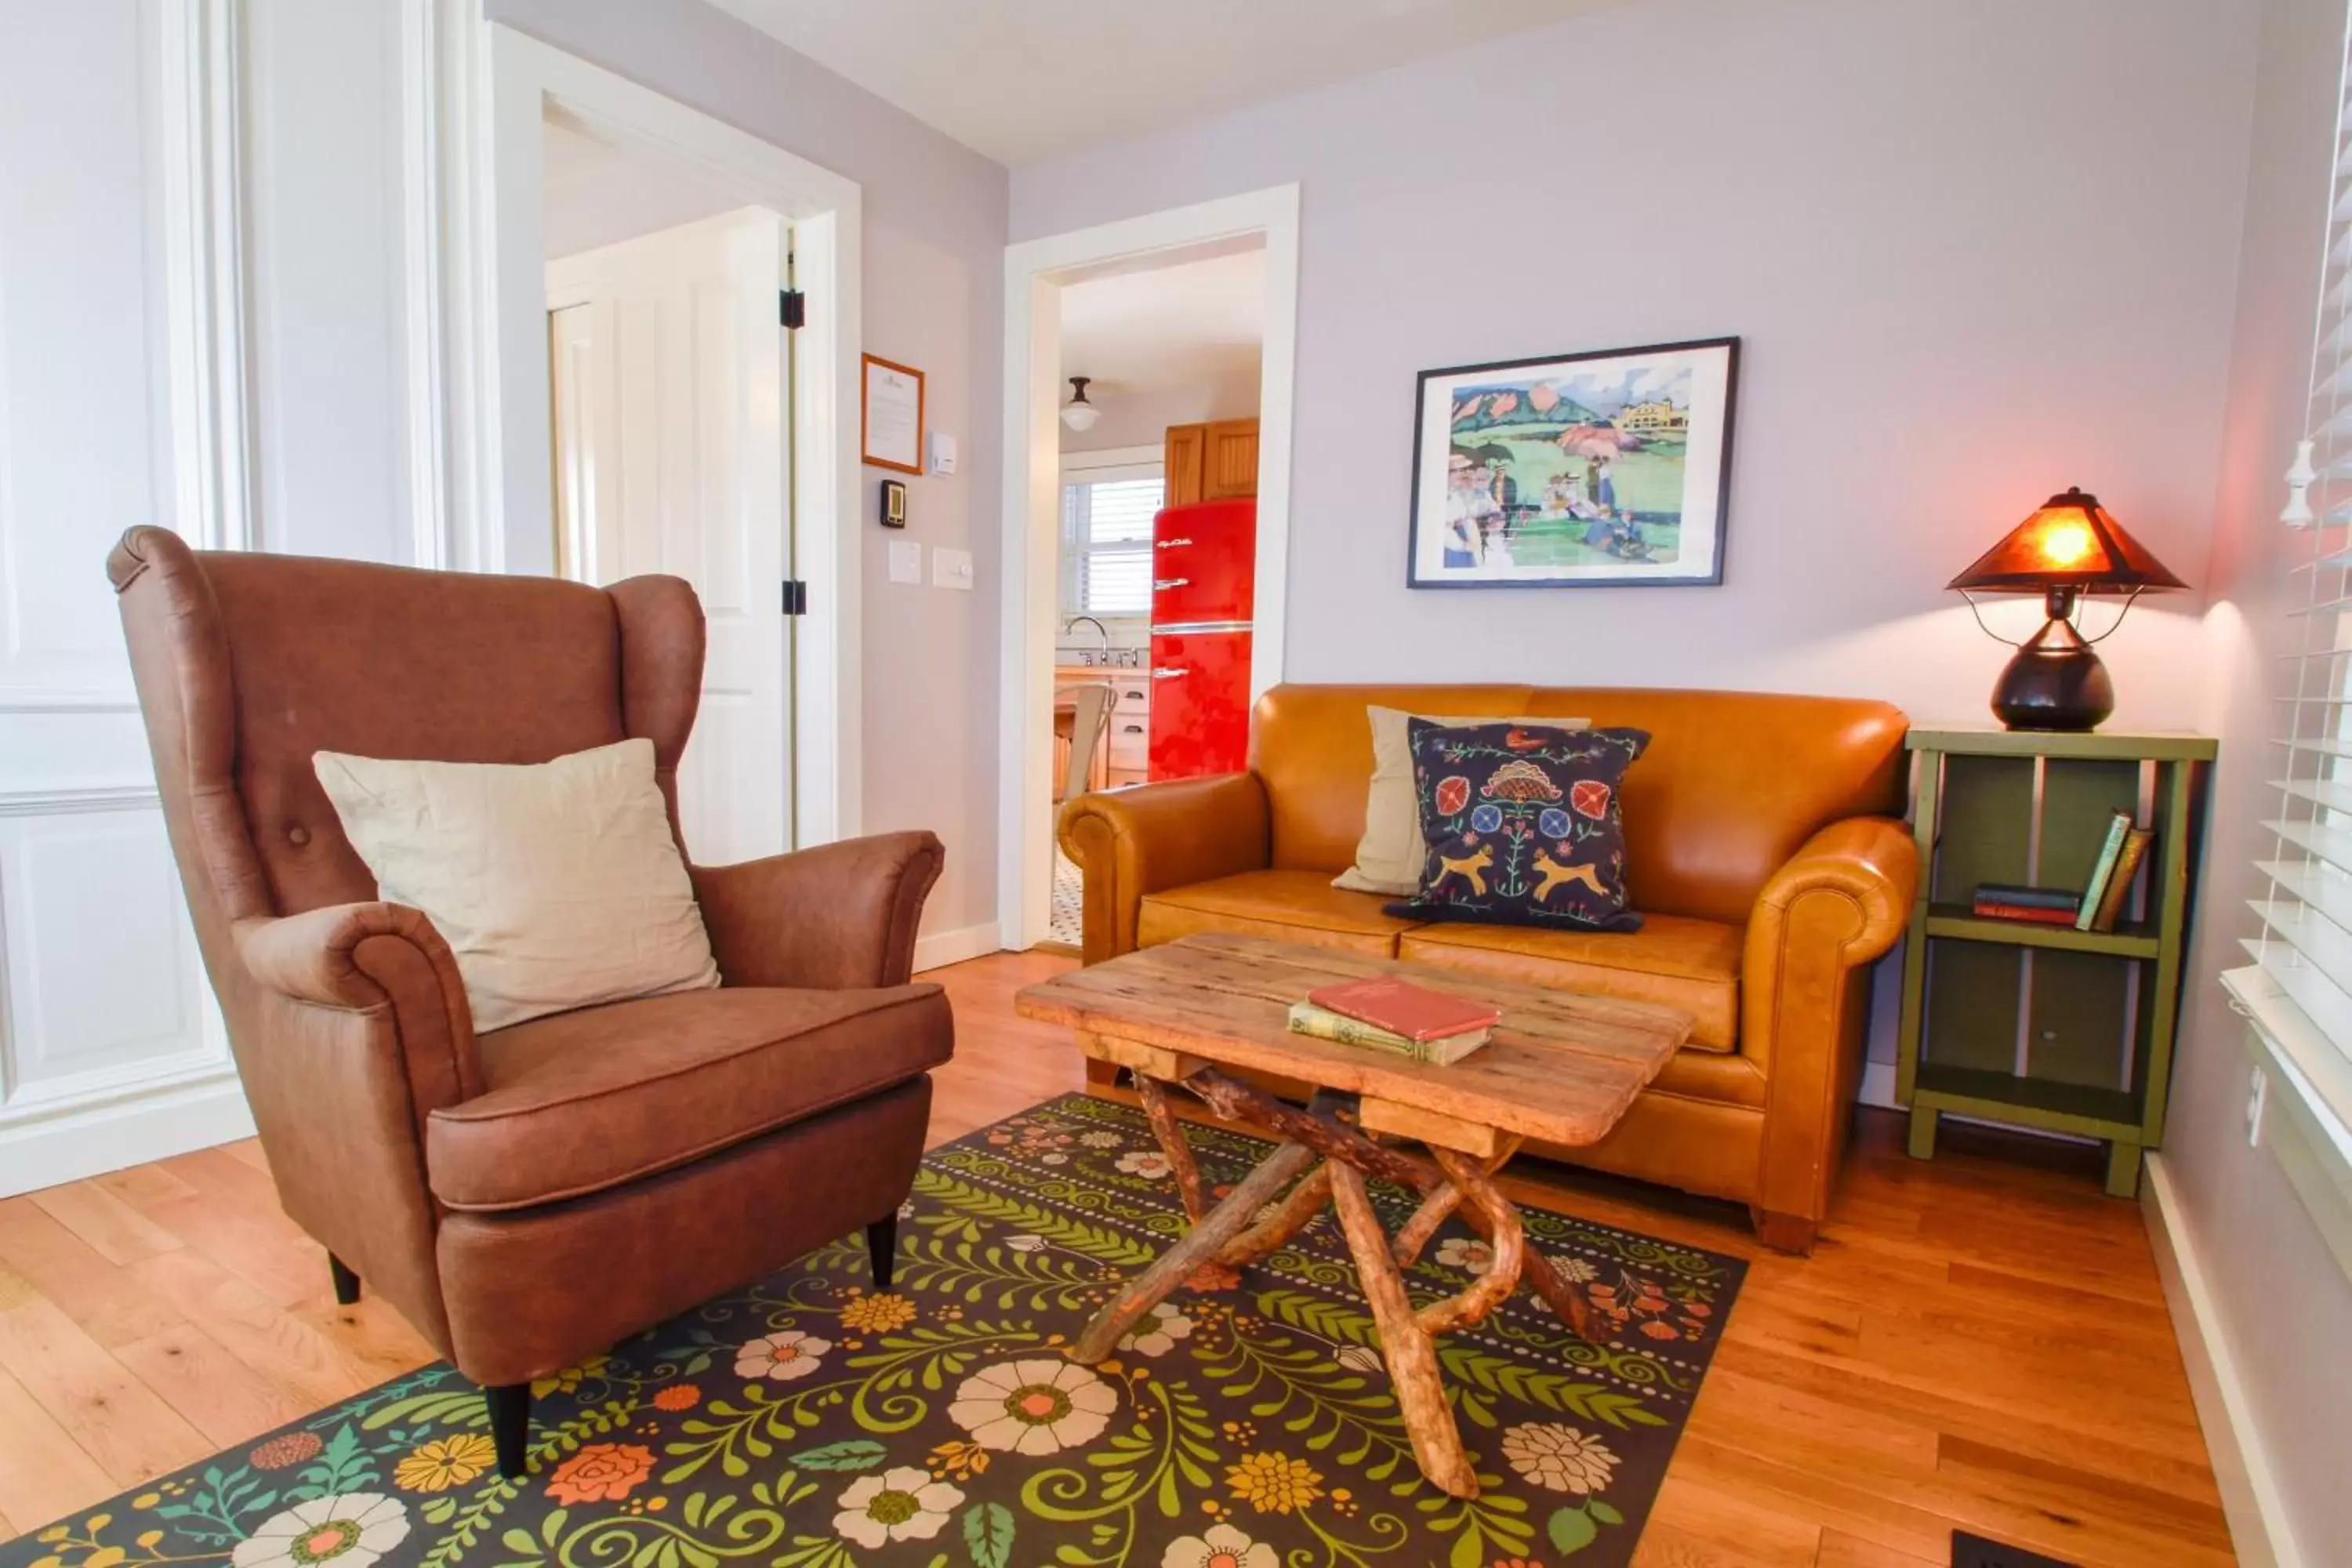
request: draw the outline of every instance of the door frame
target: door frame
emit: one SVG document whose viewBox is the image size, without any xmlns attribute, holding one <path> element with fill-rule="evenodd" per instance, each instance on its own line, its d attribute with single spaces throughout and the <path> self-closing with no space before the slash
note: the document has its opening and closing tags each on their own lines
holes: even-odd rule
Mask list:
<svg viewBox="0 0 2352 1568">
<path fill-rule="evenodd" d="M 861 564 L 856 408 L 859 384 L 862 189 L 857 184 L 673 99 L 480 16 L 480 0 L 404 0 L 411 467 L 418 483 L 417 564 L 478 571 L 549 574 L 554 569 L 551 430 L 547 358 L 541 117 L 553 103 L 614 143 L 683 164 L 700 181 L 781 215 L 791 226 L 795 284 L 806 299 L 805 324 L 793 334 L 790 519 L 781 520 L 792 574 L 806 584 L 809 610 L 792 629 L 791 736 L 793 847 L 856 836 L 862 806 Z"/>
<path fill-rule="evenodd" d="M 998 911 L 1003 945 L 1019 951 L 1046 939 L 1051 916 L 1053 637 L 1058 618 L 1060 333 L 1058 291 L 1088 276 L 1174 265 L 1230 251 L 1240 242 L 1260 237 L 1266 256 L 1260 398 L 1259 483 L 1251 700 L 1281 680 L 1285 647 L 1299 239 L 1299 186 L 1289 184 L 1010 245 L 1005 257 L 1004 433 L 1000 686 Z"/>
</svg>

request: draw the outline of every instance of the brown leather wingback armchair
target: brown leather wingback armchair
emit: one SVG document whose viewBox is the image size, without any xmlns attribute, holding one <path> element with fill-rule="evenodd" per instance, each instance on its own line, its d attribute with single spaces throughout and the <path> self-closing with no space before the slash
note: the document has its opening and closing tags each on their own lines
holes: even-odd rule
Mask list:
<svg viewBox="0 0 2352 1568">
<path fill-rule="evenodd" d="M 636 577 L 603 590 L 553 579 L 466 575 L 284 556 L 194 552 L 168 531 L 130 531 L 110 556 L 174 855 L 247 1096 L 287 1212 L 327 1249 L 339 1300 L 352 1300 L 362 1279 L 485 1390 L 502 1471 L 527 1469 L 530 1383 L 864 1225 L 877 1281 L 887 1283 L 895 1220 L 925 1142 L 931 1068 L 951 1055 L 951 1014 L 937 985 L 908 984 L 918 918 L 943 857 L 929 833 L 884 835 L 733 866 L 690 868 L 723 984 L 551 1016 L 477 1036 L 450 949 L 421 912 L 383 901 L 311 770 L 320 748 L 383 757 L 527 763 L 641 735 L 651 740 L 676 832 L 676 770 L 698 710 L 705 628 L 693 590 L 674 577 Z"/>
</svg>

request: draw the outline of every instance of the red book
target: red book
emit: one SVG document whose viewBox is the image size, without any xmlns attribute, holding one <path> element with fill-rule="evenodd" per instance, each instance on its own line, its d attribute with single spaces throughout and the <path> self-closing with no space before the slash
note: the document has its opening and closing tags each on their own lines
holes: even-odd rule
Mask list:
<svg viewBox="0 0 2352 1568">
<path fill-rule="evenodd" d="M 2062 910 L 2032 906 L 2001 904 L 1979 900 L 1973 905 L 1972 913 L 1979 917 L 2057 925 L 2074 926 L 2075 920 L 2074 913 Z"/>
<path fill-rule="evenodd" d="M 1323 987 L 1310 993 L 1307 1000 L 1318 1006 L 1422 1044 L 1494 1026 L 1501 1016 L 1496 1008 L 1384 975 Z"/>
</svg>

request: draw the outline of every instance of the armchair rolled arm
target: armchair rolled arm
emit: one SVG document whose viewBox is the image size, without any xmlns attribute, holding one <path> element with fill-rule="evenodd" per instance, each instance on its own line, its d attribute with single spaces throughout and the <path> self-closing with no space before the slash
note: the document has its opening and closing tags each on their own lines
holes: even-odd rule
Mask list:
<svg viewBox="0 0 2352 1568">
<path fill-rule="evenodd" d="M 348 1013 L 389 1015 L 398 1036 L 418 1113 L 480 1093 L 483 1084 L 470 1008 L 454 955 L 444 938 L 421 910 L 392 902 L 370 901 L 324 907 L 292 915 L 245 919 L 232 925 L 233 944 L 251 980 L 265 992 L 292 1003 Z"/>
<path fill-rule="evenodd" d="M 1267 867 L 1270 858 L 1270 810 L 1263 784 L 1255 773 L 1243 773 L 1079 796 L 1065 805 L 1057 827 L 1060 845 L 1083 871 L 1084 961 L 1092 964 L 1134 949 L 1139 903 L 1147 894 Z"/>
<path fill-rule="evenodd" d="M 1811 1223 L 1823 1217 L 1859 1079 L 1868 1011 L 1868 965 L 1889 951 L 1903 935 L 1916 898 L 1920 867 L 1911 829 L 1893 817 L 1855 817 L 1834 822 L 1815 834 L 1767 883 L 1759 895 L 1747 931 L 1741 978 L 1741 1050 L 1766 1074 L 1769 1086 L 1759 1179 L 1760 1209 Z"/>
<path fill-rule="evenodd" d="M 921 909 L 944 864 L 944 847 L 930 832 L 915 831 L 871 836 L 733 865 L 688 868 L 724 985 L 836 989 L 891 986 L 908 982 Z"/>
</svg>

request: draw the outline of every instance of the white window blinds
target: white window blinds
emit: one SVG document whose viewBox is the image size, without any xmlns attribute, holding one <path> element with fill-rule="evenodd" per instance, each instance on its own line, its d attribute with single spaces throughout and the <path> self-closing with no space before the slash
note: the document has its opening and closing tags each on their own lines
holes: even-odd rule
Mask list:
<svg viewBox="0 0 2352 1568">
<path fill-rule="evenodd" d="M 1069 570 L 1066 574 L 1066 611 L 1099 616 L 1142 616 L 1150 612 L 1152 564 L 1152 523 L 1162 504 L 1165 485 L 1160 477 L 1108 479 L 1068 482 L 1064 487 L 1063 531 Z"/>
<path fill-rule="evenodd" d="M 2276 811 L 2270 822 L 2273 856 L 2257 863 L 2269 887 L 2253 903 L 2262 931 L 2245 944 L 2263 972 L 2339 1054 L 2352 1058 L 2352 98 L 2341 90 L 2319 308 L 2314 339 L 2306 437 L 2288 478 L 2294 489 L 2282 521 L 2308 531 L 2309 551 L 2297 564 L 2284 647 L 2288 668 L 2279 699 L 2284 721 L 2272 746 Z"/>
</svg>

